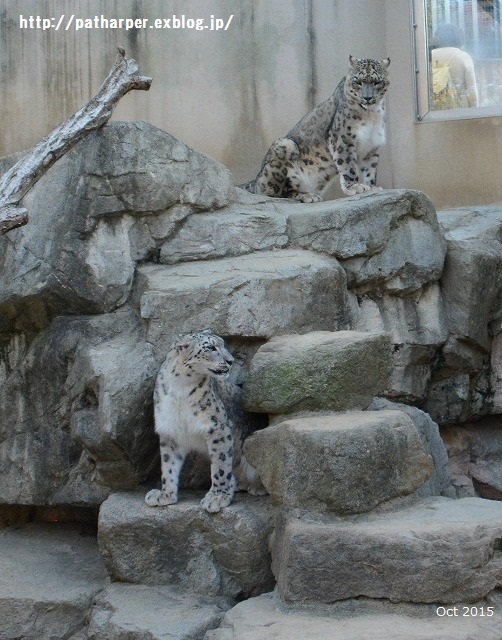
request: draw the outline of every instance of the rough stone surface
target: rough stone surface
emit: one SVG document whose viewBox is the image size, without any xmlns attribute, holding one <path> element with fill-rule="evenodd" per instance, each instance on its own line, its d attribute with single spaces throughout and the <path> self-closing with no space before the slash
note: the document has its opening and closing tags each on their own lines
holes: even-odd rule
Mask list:
<svg viewBox="0 0 502 640">
<path fill-rule="evenodd" d="M 403 298 L 385 293 L 381 295 L 366 294 L 358 297 L 358 318 L 354 328 L 361 331 L 385 331 L 389 333 L 393 346 L 393 363 L 391 379 L 389 385 L 389 395 L 414 403 L 423 401 L 426 397 L 428 384 L 431 376 L 431 368 L 437 351 L 449 337 L 441 291 L 438 284 L 431 283 Z"/>
<path fill-rule="evenodd" d="M 156 366 L 151 347 L 145 343 L 131 313 L 126 310 L 111 314 L 83 317 L 58 317 L 28 345 L 19 339 L 17 362 L 11 361 L 12 369 L 0 389 L 0 501 L 6 503 L 31 504 L 100 504 L 112 490 L 134 488 L 151 467 L 157 448 L 153 435 L 151 397 Z"/>
<path fill-rule="evenodd" d="M 502 555 L 500 548 L 502 529 L 502 503 L 476 498 L 453 499 L 433 497 L 395 512 L 383 512 L 352 518 L 339 519 L 323 517 L 283 515 L 275 532 L 272 554 L 274 572 L 282 599 L 292 602 L 310 601 L 327 603 L 361 596 L 388 599 L 394 602 L 411 602 L 453 604 L 464 602 L 475 602 L 502 585 Z"/>
<path fill-rule="evenodd" d="M 459 426 L 452 426 L 442 429 L 441 435 L 445 442 L 449 457 L 452 479 L 458 497 L 473 496 L 478 496 L 489 499 L 502 500 L 502 416 L 484 418 L 481 422 Z"/>
<path fill-rule="evenodd" d="M 425 284 L 440 279 L 447 247 L 440 233 L 435 210 L 429 200 L 417 191 L 394 190 L 369 194 L 356 199 L 344 199 L 309 207 L 308 214 L 301 212 L 292 213 L 289 217 L 291 242 L 306 248 L 311 248 L 334 256 L 341 261 L 348 274 L 349 287 L 354 288 L 361 293 L 368 291 L 404 292 L 418 290 Z"/>
<path fill-rule="evenodd" d="M 313 416 L 288 420 L 257 432 L 247 439 L 244 449 L 248 461 L 257 469 L 268 492 L 277 502 L 289 507 L 296 507 L 313 511 L 331 511 L 341 515 L 366 512 L 385 501 L 414 492 L 432 475 L 432 459 L 425 452 L 412 420 L 401 411 L 367 411 Z"/>
<path fill-rule="evenodd" d="M 387 334 L 344 331 L 330 333 L 317 331 L 301 336 L 287 335 L 273 338 L 259 349 L 251 362 L 249 374 L 244 386 L 244 403 L 248 410 L 273 414 L 288 414 L 298 411 L 363 409 L 368 406 L 373 396 L 383 392 L 387 386 L 391 368 L 391 345 Z"/>
<path fill-rule="evenodd" d="M 448 497 L 455 497 L 456 493 L 450 472 L 447 448 L 443 441 L 437 424 L 432 420 L 428 414 L 413 406 L 392 402 L 384 398 L 375 398 L 367 410 L 373 411 L 384 410 L 398 410 L 407 414 L 417 429 L 420 439 L 426 453 L 431 456 L 434 466 L 432 476 L 420 487 L 413 493 L 417 497 L 423 497 L 441 495 Z"/>
<path fill-rule="evenodd" d="M 438 221 L 431 202 L 418 191 L 390 190 L 313 204 L 257 196 L 235 188 L 228 169 L 149 124 L 114 122 L 88 137 L 56 163 L 28 194 L 23 203 L 30 211 L 30 223 L 0 239 L 0 500 L 10 503 L 98 505 L 113 491 L 131 489 L 157 473 L 158 456 L 152 421 L 152 388 L 155 374 L 175 333 L 211 328 L 223 335 L 238 355 L 232 376 L 241 384 L 247 379 L 253 354 L 267 339 L 278 335 L 352 329 L 389 334 L 392 345 L 391 373 L 384 390 L 388 397 L 424 408 L 441 425 L 464 422 L 502 411 L 499 357 L 502 326 L 501 254 L 500 250 L 502 209 L 494 207 L 441 212 Z M 358 377 L 366 383 L 376 370 L 372 365 Z M 0 159 L 0 171 L 9 168 L 17 157 Z M 443 273 L 445 236 L 449 253 Z"/>
<path fill-rule="evenodd" d="M 253 203 L 252 205 L 235 203 L 215 213 L 206 213 L 203 217 L 195 215 L 187 217 L 175 234 L 163 243 L 160 253 L 160 263 L 171 264 L 184 261 L 203 260 L 241 255 L 259 251 L 266 251 L 286 247 L 288 243 L 286 214 L 275 210 L 279 207 L 266 202 L 265 204 Z"/>
<path fill-rule="evenodd" d="M 179 503 L 165 508 L 154 508 L 144 505 L 144 494 L 124 493 L 111 495 L 101 506 L 99 521 L 99 545 L 108 570 L 113 579 L 130 583 L 176 585 L 189 591 L 210 595 L 234 597 L 246 597 L 259 594 L 271 589 L 274 583 L 270 568 L 268 541 L 273 525 L 272 521 L 275 511 L 267 497 L 255 498 L 239 493 L 231 505 L 216 515 L 210 515 L 201 508 L 199 503 L 204 494 L 183 494 Z"/>
<path fill-rule="evenodd" d="M 485 349 L 489 349 L 489 334 L 490 324 L 500 318 L 502 311 L 500 305 L 502 298 L 502 209 L 493 207 L 483 207 L 478 210 L 469 208 L 438 212 L 438 218 L 448 245 L 448 253 L 441 283 L 447 314 L 449 331 L 454 335 L 469 340 Z"/>
<path fill-rule="evenodd" d="M 419 613 L 419 617 L 400 613 L 367 613 L 339 615 L 318 609 L 285 609 L 278 604 L 273 594 L 265 594 L 239 604 L 226 614 L 220 628 L 206 633 L 205 640 L 290 640 L 294 639 L 323 640 L 330 638 L 342 640 L 499 640 L 502 636 L 502 622 L 497 614 L 490 618 L 470 617 L 438 617 L 435 606 Z M 499 598 L 489 603 L 496 613 L 500 604 Z M 458 612 L 462 613 L 463 609 L 459 608 Z"/>
<path fill-rule="evenodd" d="M 494 413 L 502 414 L 502 334 L 498 334 L 492 341 L 491 368 L 491 376 L 490 385 L 493 391 L 493 405 L 492 409 Z"/>
<path fill-rule="evenodd" d="M 179 592 L 171 587 L 121 584 L 116 582 L 107 587 L 97 598 L 93 607 L 87 636 L 88 640 L 202 640 L 207 630 L 218 626 L 225 612 L 235 604 L 232 600 L 224 598 L 212 598 Z"/>
<path fill-rule="evenodd" d="M 148 321 L 148 339 L 154 343 L 168 345 L 175 333 L 183 333 L 208 327 L 220 335 L 268 338 L 274 335 L 294 331 L 300 333 L 316 330 L 335 330 L 348 328 L 351 318 L 344 270 L 336 260 L 301 250 L 285 250 L 274 252 L 263 252 L 239 257 L 193 263 L 183 263 L 171 266 L 149 265 L 139 267 L 137 288 L 142 318 Z"/>
<path fill-rule="evenodd" d="M 4 640 L 49 640 L 68 638 L 85 626 L 88 611 L 96 594 L 103 588 L 106 572 L 98 551 L 95 536 L 91 534 L 83 535 L 80 527 L 56 524 L 33 524 L 0 530 L 0 637 Z"/>
<path fill-rule="evenodd" d="M 147 123 L 128 123 L 114 122 L 90 136 L 61 159 L 28 194 L 23 202 L 31 213 L 30 224 L 12 232 L 0 242 L 0 304 L 9 302 L 18 309 L 22 299 L 33 297 L 41 299 L 49 312 L 105 312 L 113 310 L 125 302 L 132 286 L 135 265 L 130 237 L 134 235 L 133 227 L 148 218 L 163 213 L 164 217 L 179 216 L 178 210 L 166 213 L 173 206 L 185 205 L 184 215 L 199 210 L 217 209 L 229 203 L 234 197 L 233 179 L 229 171 L 219 163 L 191 149 L 168 134 Z"/>
</svg>

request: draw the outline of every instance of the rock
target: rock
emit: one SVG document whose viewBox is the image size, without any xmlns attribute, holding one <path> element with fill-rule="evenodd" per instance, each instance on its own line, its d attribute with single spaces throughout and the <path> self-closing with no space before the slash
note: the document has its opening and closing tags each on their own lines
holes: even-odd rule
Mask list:
<svg viewBox="0 0 502 640">
<path fill-rule="evenodd" d="M 448 245 L 448 252 L 441 284 L 446 307 L 449 331 L 452 335 L 466 339 L 486 350 L 489 350 L 489 325 L 500 315 L 500 302 L 502 298 L 502 209 L 495 207 L 481 207 L 476 209 L 466 208 L 438 212 L 438 218 Z"/>
<path fill-rule="evenodd" d="M 212 596 L 247 597 L 272 589 L 274 582 L 270 567 L 268 540 L 272 530 L 272 521 L 275 511 L 267 497 L 255 498 L 239 493 L 231 505 L 216 515 L 210 515 L 201 508 L 199 503 L 204 494 L 191 494 L 187 498 L 183 493 L 179 503 L 165 508 L 154 508 L 144 505 L 144 494 L 121 493 L 111 495 L 101 506 L 99 521 L 99 544 L 104 560 L 112 579 L 120 581 L 153 585 L 174 585 L 186 590 Z"/>
<path fill-rule="evenodd" d="M 502 334 L 499 334 L 493 338 L 492 344 L 491 363 L 491 387 L 493 391 L 493 401 L 492 412 L 497 414 L 502 414 Z"/>
<path fill-rule="evenodd" d="M 159 586 L 133 585 L 113 583 L 98 595 L 92 610 L 87 640 L 114 640 L 120 638 L 131 640 L 203 640 L 206 630 L 215 628 L 220 622 L 225 612 L 235 604 L 232 600 L 223 598 L 213 598 L 178 592 L 171 587 Z"/>
<path fill-rule="evenodd" d="M 187 217 L 180 229 L 163 243 L 160 253 L 160 263 L 171 264 L 184 261 L 203 260 L 241 255 L 259 251 L 267 251 L 286 247 L 288 243 L 286 215 L 276 212 L 268 202 L 265 206 L 257 204 L 253 206 L 233 204 L 215 213 L 207 213 L 203 216 L 193 215 Z"/>
<path fill-rule="evenodd" d="M 251 363 L 248 378 L 244 385 L 244 404 L 249 411 L 277 414 L 289 414 L 299 411 L 363 409 L 368 406 L 372 398 L 386 389 L 390 373 L 391 353 L 389 337 L 385 334 L 347 331 L 328 332 L 317 331 L 300 336 L 287 335 L 273 338 L 258 350 Z"/>
<path fill-rule="evenodd" d="M 86 625 L 87 613 L 95 596 L 103 587 L 106 574 L 94 536 L 82 529 L 80 525 L 44 524 L 30 524 L 20 527 L 7 528 L 0 531 L 0 637 L 6 640 L 21 638 L 25 640 L 52 640 L 56 638 L 68 638 Z"/>
<path fill-rule="evenodd" d="M 125 309 L 115 313 L 97 316 L 68 316 L 58 318 L 27 347 L 23 344 L 14 367 L 0 389 L 0 502 L 24 504 L 100 504 L 112 490 L 135 488 L 151 468 L 159 445 L 154 437 L 151 410 L 154 377 L 157 369 L 151 346 L 144 342 L 133 314 Z"/>
<path fill-rule="evenodd" d="M 470 617 L 463 616 L 464 608 L 457 607 L 457 615 L 447 616 L 438 616 L 436 607 L 427 607 L 424 612 L 414 610 L 409 614 L 389 611 L 380 613 L 344 611 L 340 613 L 316 608 L 285 608 L 276 602 L 273 594 L 265 594 L 241 603 L 226 613 L 220 628 L 207 632 L 204 640 L 289 640 L 293 639 L 324 640 L 331 638 L 338 640 L 474 640 L 500 640 L 502 625 L 496 613 L 500 605 L 499 598 L 490 602 L 494 616 Z M 482 602 L 476 610 L 486 612 L 486 604 Z"/>
<path fill-rule="evenodd" d="M 341 261 L 347 272 L 349 287 L 356 289 L 358 293 L 371 292 L 396 292 L 403 293 L 417 290 L 426 284 L 438 280 L 442 271 L 446 247 L 440 232 L 435 210 L 431 202 L 422 193 L 403 190 L 390 190 L 308 206 L 308 212 L 300 211 L 291 213 L 289 217 L 290 237 L 293 244 L 334 256 Z"/>
<path fill-rule="evenodd" d="M 440 287 L 436 284 L 429 284 L 405 297 L 386 294 L 380 295 L 369 294 L 358 297 L 358 319 L 354 328 L 360 331 L 384 331 L 389 332 L 393 346 L 393 366 L 388 392 L 391 397 L 413 403 L 423 402 L 427 394 L 427 386 L 431 376 L 431 366 L 435 360 L 435 355 L 439 347 L 444 344 L 448 337 L 448 332 Z"/>
<path fill-rule="evenodd" d="M 438 426 L 428 414 L 413 406 L 392 402 L 384 398 L 375 398 L 368 408 L 369 411 L 388 410 L 400 410 L 409 416 L 416 428 L 425 451 L 432 458 L 434 465 L 432 476 L 420 487 L 413 493 L 417 497 L 438 496 L 455 497 L 456 495 L 449 469 L 448 452 L 439 432 Z"/>
<path fill-rule="evenodd" d="M 450 461 L 451 473 L 458 497 L 471 496 L 475 495 L 492 500 L 502 500 L 502 431 L 500 427 L 500 419 L 496 417 L 488 417 L 479 422 L 457 426 L 452 426 L 442 429 L 441 433 L 446 445 Z"/>
<path fill-rule="evenodd" d="M 388 500 L 415 492 L 432 474 L 432 460 L 423 449 L 417 431 L 410 418 L 401 411 L 368 411 L 321 415 L 288 420 L 256 432 L 245 441 L 244 450 L 247 460 L 257 469 L 268 492 L 277 502 L 286 506 L 321 512 L 331 511 L 341 515 L 365 512 Z"/>
<path fill-rule="evenodd" d="M 164 354 L 176 333 L 184 333 L 209 327 L 218 335 L 267 338 L 274 335 L 292 331 L 303 333 L 314 330 L 335 330 L 348 328 L 351 318 L 344 271 L 336 260 L 301 250 L 283 250 L 274 252 L 261 252 L 233 258 L 172 265 L 147 265 L 138 267 L 137 290 L 142 317 L 148 322 L 148 340 L 162 348 Z"/>
<path fill-rule="evenodd" d="M 384 598 L 396 602 L 452 604 L 475 602 L 502 585 L 502 560 L 500 550 L 500 540 L 502 532 L 502 504 L 477 498 L 451 499 L 433 496 L 395 512 L 384 511 L 362 517 L 341 519 L 324 517 L 283 515 L 275 532 L 272 552 L 274 572 L 281 597 L 288 602 L 310 601 L 327 603 L 354 597 Z"/>
<path fill-rule="evenodd" d="M 22 314 L 22 300 L 30 298 L 40 301 L 45 312 L 52 316 L 57 313 L 96 313 L 112 311 L 122 305 L 130 294 L 134 276 L 135 260 L 146 256 L 133 256 L 135 249 L 131 244 L 136 225 L 146 225 L 144 218 L 164 217 L 165 232 L 171 232 L 180 216 L 179 205 L 184 206 L 183 216 L 198 210 L 214 210 L 229 204 L 234 197 L 235 190 L 230 172 L 219 163 L 191 149 L 168 134 L 147 123 L 114 122 L 88 137 L 56 163 L 25 197 L 23 203 L 31 214 L 30 223 L 0 239 L 0 305 L 10 303 Z M 149 240 L 149 250 L 154 250 L 157 242 Z M 174 221 L 170 226 L 166 223 L 172 215 Z"/>
<path fill-rule="evenodd" d="M 469 373 L 459 372 L 446 378 L 433 381 L 429 384 L 427 399 L 424 405 L 424 410 L 428 412 L 439 424 L 443 425 L 457 422 L 465 415 L 468 410 L 470 395 L 470 387 L 471 383 Z"/>
</svg>

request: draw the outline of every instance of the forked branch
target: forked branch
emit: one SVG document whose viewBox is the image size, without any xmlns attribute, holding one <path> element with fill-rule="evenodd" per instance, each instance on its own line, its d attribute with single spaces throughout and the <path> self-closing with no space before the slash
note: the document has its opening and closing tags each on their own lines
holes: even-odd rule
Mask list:
<svg viewBox="0 0 502 640">
<path fill-rule="evenodd" d="M 139 75 L 139 68 L 135 60 L 126 56 L 124 49 L 119 48 L 115 64 L 96 95 L 82 108 L 55 129 L 30 150 L 8 171 L 0 179 L 0 235 L 7 233 L 11 229 L 28 224 L 28 212 L 18 204 L 23 197 L 57 160 L 91 132 L 103 126 L 110 118 L 115 106 L 122 96 L 132 90 L 149 90 L 152 78 Z"/>
</svg>

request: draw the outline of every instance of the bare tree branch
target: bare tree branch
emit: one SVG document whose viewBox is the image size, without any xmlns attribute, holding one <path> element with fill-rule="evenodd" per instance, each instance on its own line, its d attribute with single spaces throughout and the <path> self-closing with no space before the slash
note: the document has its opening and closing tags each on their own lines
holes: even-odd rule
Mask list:
<svg viewBox="0 0 502 640">
<path fill-rule="evenodd" d="M 120 48 L 114 65 L 98 92 L 85 106 L 60 125 L 36 145 L 17 163 L 0 178 L 0 235 L 5 233 L 28 222 L 28 211 L 18 206 L 21 199 L 52 165 L 88 134 L 104 125 L 110 118 L 116 104 L 122 96 L 132 90 L 149 90 L 152 79 L 138 74 L 139 68 L 135 60 L 126 56 L 124 49 Z"/>
</svg>

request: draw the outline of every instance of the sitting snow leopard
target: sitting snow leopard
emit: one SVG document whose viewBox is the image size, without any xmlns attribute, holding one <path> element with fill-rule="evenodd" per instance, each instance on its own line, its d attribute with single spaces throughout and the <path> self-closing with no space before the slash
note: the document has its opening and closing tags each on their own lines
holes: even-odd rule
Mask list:
<svg viewBox="0 0 502 640">
<path fill-rule="evenodd" d="M 379 149 L 385 141 L 385 113 L 384 96 L 389 85 L 388 68 L 391 60 L 356 59 L 350 56 L 349 73 L 340 82 L 331 96 L 302 118 L 299 123 L 282 138 L 277 139 L 271 146 L 264 159 L 260 171 L 254 180 L 239 186 L 253 193 L 277 197 L 294 199 L 301 202 L 316 202 L 322 200 L 321 194 L 338 172 L 342 191 L 349 196 L 376 188 L 376 174 L 379 157 Z"/>
<path fill-rule="evenodd" d="M 183 336 L 173 343 L 157 376 L 154 395 L 155 430 L 159 434 L 162 476 L 162 490 L 150 490 L 145 497 L 145 502 L 150 506 L 162 506 L 177 503 L 179 475 L 185 458 L 189 452 L 194 451 L 209 455 L 211 466 L 211 488 L 201 502 L 201 506 L 209 512 L 216 513 L 231 503 L 235 490 L 245 490 L 254 495 L 262 495 L 266 493 L 255 469 L 248 464 L 241 452 L 246 426 L 242 418 L 239 387 L 226 381 L 234 359 L 226 349 L 222 339 L 208 330 Z"/>
</svg>

